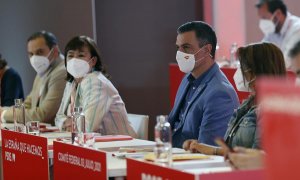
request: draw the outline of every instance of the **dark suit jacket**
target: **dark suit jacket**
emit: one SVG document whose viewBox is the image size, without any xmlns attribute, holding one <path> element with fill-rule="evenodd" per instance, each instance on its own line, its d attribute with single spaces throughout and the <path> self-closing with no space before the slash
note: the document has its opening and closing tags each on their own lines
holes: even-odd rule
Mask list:
<svg viewBox="0 0 300 180">
<path fill-rule="evenodd" d="M 10 67 L 5 71 L 1 80 L 1 106 L 10 106 L 14 105 L 14 99 L 24 99 L 24 95 L 21 77 L 20 76 L 14 69 Z"/>
</svg>

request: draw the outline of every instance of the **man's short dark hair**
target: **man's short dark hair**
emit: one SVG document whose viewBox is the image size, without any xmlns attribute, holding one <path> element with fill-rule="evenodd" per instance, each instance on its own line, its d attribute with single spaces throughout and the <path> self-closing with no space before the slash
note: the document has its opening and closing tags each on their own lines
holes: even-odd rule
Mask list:
<svg viewBox="0 0 300 180">
<path fill-rule="evenodd" d="M 280 9 L 285 16 L 287 15 L 287 7 L 283 1 L 284 0 L 260 0 L 256 5 L 257 8 L 260 8 L 263 4 L 267 4 L 268 10 L 270 12 L 273 14 L 277 9 Z"/>
<path fill-rule="evenodd" d="M 300 54 L 300 41 L 298 42 L 297 42 L 289 52 L 290 59 L 291 58 L 293 58 Z"/>
<path fill-rule="evenodd" d="M 27 40 L 27 43 L 32 40 L 34 40 L 38 38 L 43 37 L 45 39 L 46 43 L 50 50 L 51 49 L 52 49 L 53 46 L 57 45 L 57 39 L 53 33 L 45 31 L 38 31 L 40 32 L 36 32 L 30 36 Z"/>
<path fill-rule="evenodd" d="M 217 39 L 216 34 L 212 27 L 206 23 L 201 21 L 191 21 L 193 22 L 188 22 L 182 25 L 177 29 L 177 33 L 180 34 L 184 33 L 185 32 L 193 31 L 195 32 L 199 42 L 199 47 L 201 47 L 207 44 L 211 44 L 212 46 L 211 56 L 214 58 L 215 56 L 216 47 L 217 43 Z"/>
</svg>

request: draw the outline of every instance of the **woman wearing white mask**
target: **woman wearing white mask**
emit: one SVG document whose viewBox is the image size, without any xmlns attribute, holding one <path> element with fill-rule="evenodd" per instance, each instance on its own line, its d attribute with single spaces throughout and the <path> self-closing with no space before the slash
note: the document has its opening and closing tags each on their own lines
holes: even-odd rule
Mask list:
<svg viewBox="0 0 300 180">
<path fill-rule="evenodd" d="M 257 127 L 258 123 L 257 114 L 258 106 L 255 100 L 255 82 L 258 77 L 265 76 L 273 77 L 286 75 L 286 73 L 283 55 L 280 49 L 272 43 L 259 43 L 257 44 L 251 44 L 245 47 L 240 47 L 237 51 L 237 56 L 240 61 L 240 68 L 238 68 L 234 76 L 234 80 L 239 91 L 247 91 L 251 93 L 248 99 L 244 101 L 242 105 L 235 111 L 230 121 L 224 138 L 227 145 L 231 147 L 239 146 L 247 148 L 251 148 L 260 149 L 260 135 Z M 204 144 L 198 143 L 194 140 L 187 140 L 183 146 L 184 149 L 207 154 L 223 155 L 226 153 L 224 149 L 220 147 L 211 146 Z"/>
<path fill-rule="evenodd" d="M 71 117 L 74 107 L 82 107 L 85 115 L 86 123 L 85 127 L 87 132 L 99 132 L 104 135 L 111 134 L 118 134 L 129 135 L 135 137 L 136 135 L 128 120 L 124 103 L 113 84 L 109 81 L 101 60 L 100 54 L 97 49 L 96 43 L 91 38 L 84 36 L 77 36 L 69 41 L 65 48 L 65 63 L 67 70 L 67 82 L 61 105 L 55 119 L 55 123 L 60 129 L 71 130 Z"/>
</svg>

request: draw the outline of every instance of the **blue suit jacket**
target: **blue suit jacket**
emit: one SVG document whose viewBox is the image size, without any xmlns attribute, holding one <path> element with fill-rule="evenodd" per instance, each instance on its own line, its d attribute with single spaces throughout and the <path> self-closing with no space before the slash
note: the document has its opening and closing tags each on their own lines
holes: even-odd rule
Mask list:
<svg viewBox="0 0 300 180">
<path fill-rule="evenodd" d="M 178 118 L 181 108 L 183 99 L 184 100 L 188 85 L 187 74 L 183 79 L 177 92 L 174 107 L 169 115 L 169 121 L 172 127 L 173 133 L 172 141 L 173 143 L 173 147 L 177 147 L 181 148 L 184 141 L 188 139 L 197 139 L 199 142 L 211 145 L 215 145 L 214 140 L 217 137 L 224 137 L 228 123 L 234 111 L 238 106 L 239 104 L 237 95 L 234 89 L 223 73 L 222 73 L 217 64 L 214 64 L 204 76 L 199 86 L 193 95 L 184 113 L 183 121 L 180 122 L 175 130 L 174 125 Z"/>
</svg>

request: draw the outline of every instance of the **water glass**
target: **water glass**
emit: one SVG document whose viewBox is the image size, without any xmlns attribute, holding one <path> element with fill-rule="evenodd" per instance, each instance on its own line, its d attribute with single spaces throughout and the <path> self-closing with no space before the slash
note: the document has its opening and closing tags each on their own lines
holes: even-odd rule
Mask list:
<svg viewBox="0 0 300 180">
<path fill-rule="evenodd" d="M 90 132 L 85 132 L 87 133 L 82 133 L 82 137 L 83 136 L 81 140 L 82 140 L 82 144 L 81 144 L 83 147 L 94 148 L 95 141 L 95 137 L 96 133 Z"/>
<path fill-rule="evenodd" d="M 40 133 L 39 122 L 37 121 L 31 121 L 26 123 L 28 134 L 35 135 L 39 135 Z"/>
</svg>

